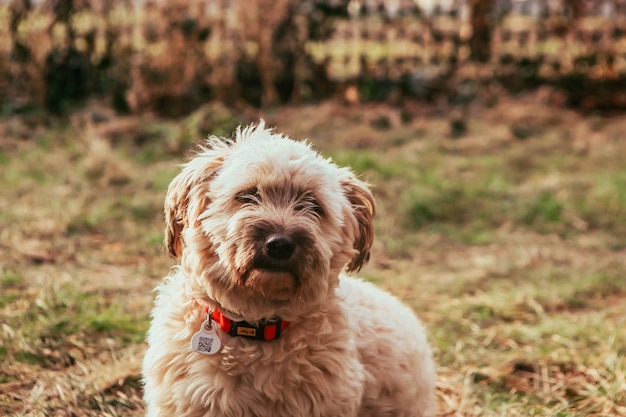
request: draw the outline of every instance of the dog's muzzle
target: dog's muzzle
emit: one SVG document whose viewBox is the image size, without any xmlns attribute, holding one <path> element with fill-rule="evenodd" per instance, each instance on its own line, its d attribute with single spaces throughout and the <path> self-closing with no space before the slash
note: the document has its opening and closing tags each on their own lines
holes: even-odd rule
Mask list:
<svg viewBox="0 0 626 417">
<path fill-rule="evenodd" d="M 301 258 L 306 258 L 305 251 L 312 247 L 311 240 L 304 231 L 285 231 L 273 229 L 275 230 L 258 229 L 255 238 L 255 253 L 249 268 L 243 277 L 244 285 L 259 292 L 264 296 L 271 299 L 285 301 L 293 299 L 299 289 L 303 266 Z"/>
</svg>

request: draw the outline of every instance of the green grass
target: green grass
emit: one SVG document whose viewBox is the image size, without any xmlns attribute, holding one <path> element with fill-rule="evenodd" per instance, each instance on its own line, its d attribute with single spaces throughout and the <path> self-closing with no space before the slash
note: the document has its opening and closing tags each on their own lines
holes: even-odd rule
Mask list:
<svg viewBox="0 0 626 417">
<path fill-rule="evenodd" d="M 14 273 L 8 272 L 0 276 L 0 287 L 4 289 L 13 288 L 18 287 L 24 284 L 24 278 L 19 275 Z"/>
<path fill-rule="evenodd" d="M 0 278 L 0 309 L 11 304 L 22 297 L 21 293 L 25 286 L 24 278 L 16 273 L 7 271 L 2 271 Z"/>
<path fill-rule="evenodd" d="M 153 178 L 151 178 L 151 186 L 154 190 L 159 191 L 165 192 L 173 178 L 177 175 L 178 171 L 178 167 L 174 167 L 170 169 L 170 168 L 156 172 Z"/>
<path fill-rule="evenodd" d="M 399 158 L 389 161 L 380 158 L 380 152 L 365 150 L 339 150 L 329 153 L 333 161 L 340 166 L 346 166 L 357 172 L 367 173 L 374 181 L 389 180 L 395 177 L 407 175 L 411 168 L 406 160 Z"/>
<path fill-rule="evenodd" d="M 544 191 L 533 197 L 522 215 L 521 221 L 525 224 L 529 225 L 557 223 L 562 220 L 563 205 L 558 200 L 554 194 L 548 191 Z"/>
<path fill-rule="evenodd" d="M 60 286 L 54 285 L 42 288 L 40 293 L 20 298 L 19 311 L 4 317 L 4 322 L 15 334 L 14 340 L 20 340 L 27 343 L 10 343 L 6 345 L 4 354 L 22 363 L 44 366 L 51 366 L 44 351 L 55 350 L 62 350 L 68 339 L 80 340 L 95 346 L 102 346 L 105 340 L 115 340 L 118 348 L 130 343 L 140 343 L 143 339 L 148 323 L 147 317 L 138 317 L 130 312 L 119 300 L 122 294 L 109 295 L 101 293 L 82 293 L 69 284 Z"/>
<path fill-rule="evenodd" d="M 400 216 L 399 221 L 405 226 L 417 231 L 426 229 L 466 243 L 488 242 L 491 231 L 508 224 L 545 234 L 554 233 L 569 238 L 585 231 L 613 231 L 623 245 L 626 240 L 618 236 L 626 230 L 626 182 L 623 168 L 614 163 L 608 170 L 604 167 L 591 171 L 588 176 L 577 174 L 585 162 L 567 154 L 560 163 L 567 171 L 556 170 L 552 154 L 539 154 L 520 155 L 519 149 L 504 150 L 504 156 L 476 155 L 469 158 L 443 154 L 439 151 L 426 153 L 358 151 L 339 151 L 332 154 L 337 164 L 350 166 L 377 184 L 386 183 L 385 188 L 377 186 L 382 196 L 392 195 L 395 206 L 388 209 Z M 552 177 L 558 182 L 553 185 L 540 184 Z M 520 163 L 524 159 L 533 160 L 531 165 Z M 515 169 L 531 170 L 525 175 Z M 518 164 L 511 169 L 511 160 Z"/>
</svg>

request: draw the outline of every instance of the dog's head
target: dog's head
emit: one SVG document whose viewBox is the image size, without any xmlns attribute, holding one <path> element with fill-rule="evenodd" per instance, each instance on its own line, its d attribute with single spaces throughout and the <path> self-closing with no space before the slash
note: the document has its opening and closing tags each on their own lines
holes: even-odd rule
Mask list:
<svg viewBox="0 0 626 417">
<path fill-rule="evenodd" d="M 182 266 L 210 298 L 224 308 L 250 320 L 274 315 L 293 316 L 322 302 L 336 286 L 339 272 L 344 268 L 350 271 L 358 270 L 368 259 L 373 237 L 374 200 L 369 188 L 346 168 L 341 168 L 313 151 L 307 143 L 295 141 L 267 129 L 262 121 L 259 125 L 237 130 L 234 140 L 212 139 L 187 163 L 168 189 L 165 205 L 166 228 L 165 245 L 173 256 L 182 256 Z"/>
</svg>

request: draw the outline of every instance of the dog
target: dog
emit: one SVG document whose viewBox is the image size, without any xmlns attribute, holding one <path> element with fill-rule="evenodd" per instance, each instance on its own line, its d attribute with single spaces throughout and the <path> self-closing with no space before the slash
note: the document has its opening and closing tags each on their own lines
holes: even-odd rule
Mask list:
<svg viewBox="0 0 626 417">
<path fill-rule="evenodd" d="M 308 142 L 296 141 L 267 127 L 263 122 L 238 129 L 232 139 L 210 138 L 185 165 L 169 186 L 165 201 L 165 246 L 172 256 L 182 259 L 158 287 L 143 365 L 144 396 L 148 416 L 187 417 L 406 417 L 435 415 L 435 366 L 423 326 L 411 310 L 388 293 L 363 280 L 346 276 L 346 272 L 358 271 L 368 260 L 373 239 L 374 199 L 368 185 L 347 168 L 341 168 L 314 151 Z"/>
</svg>

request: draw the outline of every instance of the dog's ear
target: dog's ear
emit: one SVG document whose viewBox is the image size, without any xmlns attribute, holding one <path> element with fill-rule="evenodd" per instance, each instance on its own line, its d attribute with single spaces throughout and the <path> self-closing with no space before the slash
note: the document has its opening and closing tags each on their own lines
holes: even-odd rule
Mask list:
<svg viewBox="0 0 626 417">
<path fill-rule="evenodd" d="M 370 255 L 370 249 L 373 243 L 374 233 L 373 221 L 375 213 L 375 204 L 373 196 L 367 184 L 355 177 L 352 173 L 344 171 L 344 174 L 341 179 L 341 184 L 345 195 L 351 206 L 352 212 L 355 217 L 358 229 L 354 237 L 353 248 L 357 250 L 357 254 L 352 259 L 345 269 L 349 272 L 360 270 L 363 265 L 368 262 Z"/>
<path fill-rule="evenodd" d="M 208 195 L 210 181 L 221 166 L 224 160 L 224 156 L 210 150 L 206 150 L 185 165 L 181 173 L 173 179 L 168 188 L 165 200 L 164 209 L 166 226 L 165 233 L 165 244 L 166 248 L 172 256 L 177 257 L 182 254 L 183 246 L 182 233 L 183 229 L 191 224 L 195 224 L 199 215 L 207 206 L 210 202 Z"/>
</svg>

